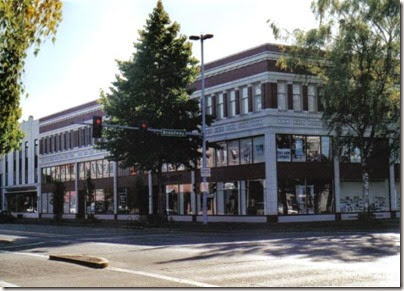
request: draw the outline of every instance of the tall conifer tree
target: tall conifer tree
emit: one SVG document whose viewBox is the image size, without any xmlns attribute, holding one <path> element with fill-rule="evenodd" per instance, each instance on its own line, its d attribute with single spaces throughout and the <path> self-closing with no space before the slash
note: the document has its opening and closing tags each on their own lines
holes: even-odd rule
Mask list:
<svg viewBox="0 0 404 291">
<path fill-rule="evenodd" d="M 150 15 L 143 30 L 139 31 L 140 37 L 138 42 L 134 44 L 135 51 L 129 61 L 117 61 L 121 75 L 117 75 L 109 94 L 102 93 L 101 102 L 104 106 L 105 113 L 110 117 L 108 123 L 118 125 L 139 126 L 140 121 L 146 120 L 150 128 L 162 128 L 183 129 L 200 132 L 201 117 L 198 104 L 199 100 L 190 100 L 188 88 L 195 79 L 198 72 L 197 60 L 192 57 L 191 44 L 184 35 L 179 35 L 180 25 L 171 21 L 160 0 Z M 121 167 L 133 166 L 139 169 L 150 170 L 157 175 L 158 191 L 158 212 L 160 216 L 164 216 L 164 199 L 161 179 L 162 175 L 162 167 L 163 163 L 182 164 L 190 167 L 189 161 L 198 159 L 202 156 L 198 150 L 201 145 L 201 137 L 197 136 L 181 138 L 162 137 L 158 134 L 149 132 L 143 137 L 139 131 L 115 129 L 108 129 L 103 132 L 107 140 L 99 145 L 110 152 L 110 159 L 121 161 Z"/>
</svg>

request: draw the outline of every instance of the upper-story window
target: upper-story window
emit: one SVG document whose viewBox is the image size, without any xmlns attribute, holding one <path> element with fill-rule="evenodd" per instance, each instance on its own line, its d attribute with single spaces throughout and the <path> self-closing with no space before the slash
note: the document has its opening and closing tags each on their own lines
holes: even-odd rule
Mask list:
<svg viewBox="0 0 404 291">
<path fill-rule="evenodd" d="M 331 138 L 327 136 L 313 136 L 291 135 L 277 135 L 277 162 L 321 162 L 328 161 L 331 157 Z"/>
<path fill-rule="evenodd" d="M 287 108 L 286 88 L 287 85 L 286 82 L 278 82 L 277 91 L 278 105 L 278 109 L 281 110 L 286 110 Z"/>
<path fill-rule="evenodd" d="M 236 97 L 235 90 L 233 90 L 229 92 L 229 117 L 235 116 L 236 112 Z"/>
<path fill-rule="evenodd" d="M 301 89 L 301 85 L 299 84 L 293 84 L 293 109 L 297 111 L 302 111 L 302 104 Z"/>
<path fill-rule="evenodd" d="M 235 141 L 230 141 L 227 143 L 228 149 L 228 165 L 239 165 L 240 161 L 239 144 L 239 140 L 233 140 Z"/>
<path fill-rule="evenodd" d="M 223 93 L 221 93 L 217 95 L 217 106 L 216 115 L 216 119 L 222 119 L 224 116 L 224 102 Z"/>
<path fill-rule="evenodd" d="M 213 114 L 212 105 L 212 96 L 207 96 L 205 100 L 207 104 L 206 105 L 206 114 L 211 115 Z"/>
<path fill-rule="evenodd" d="M 246 138 L 248 139 L 241 139 L 240 142 L 240 148 L 241 158 L 240 160 L 241 164 L 248 164 L 252 163 L 252 139 L 250 138 Z"/>
<path fill-rule="evenodd" d="M 308 85 L 308 108 L 309 112 L 316 112 L 317 110 L 317 100 L 315 92 L 316 87 L 312 84 Z"/>
<path fill-rule="evenodd" d="M 227 144 L 226 142 L 222 142 L 217 144 L 221 147 L 220 148 L 216 150 L 216 164 L 218 167 L 223 166 L 227 166 Z"/>
<path fill-rule="evenodd" d="M 321 146 L 320 137 L 318 136 L 307 136 L 307 161 L 321 161 L 321 149 L 320 151 Z"/>
<path fill-rule="evenodd" d="M 241 114 L 247 114 L 248 112 L 248 89 L 247 87 L 243 87 L 241 90 Z"/>
<path fill-rule="evenodd" d="M 261 111 L 262 107 L 262 103 L 261 88 L 261 84 L 257 84 L 253 86 L 254 102 L 254 112 L 258 112 Z"/>
</svg>

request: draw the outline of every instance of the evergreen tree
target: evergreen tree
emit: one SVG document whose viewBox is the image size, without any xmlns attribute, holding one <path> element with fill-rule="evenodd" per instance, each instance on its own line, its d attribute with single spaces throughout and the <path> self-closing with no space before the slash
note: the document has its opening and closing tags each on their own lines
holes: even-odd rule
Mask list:
<svg viewBox="0 0 404 291">
<path fill-rule="evenodd" d="M 399 0 L 314 0 L 311 7 L 319 22 L 319 27 L 308 31 L 296 30 L 292 33 L 283 34 L 276 24 L 271 23 L 272 30 L 276 38 L 291 42 L 291 46 L 285 47 L 288 56 L 280 59 L 277 65 L 286 69 L 303 72 L 319 77 L 322 88 L 320 96 L 324 109 L 323 119 L 329 130 L 335 134 L 334 144 L 337 154 L 342 155 L 344 149 L 358 147 L 360 151 L 363 188 L 364 211 L 369 211 L 369 161 L 373 156 L 381 140 L 391 140 L 387 150 L 392 157 L 397 157 L 400 149 L 400 6 Z"/>
<path fill-rule="evenodd" d="M 189 85 L 195 80 L 198 70 L 196 66 L 197 62 L 192 56 L 191 44 L 184 35 L 179 35 L 180 26 L 176 22 L 172 23 L 160 0 L 146 22 L 144 29 L 139 32 L 140 36 L 139 41 L 134 45 L 135 51 L 129 61 L 117 61 L 121 75 L 116 76 L 110 95 L 102 93 L 101 102 L 106 113 L 110 118 L 107 122 L 114 125 L 139 126 L 140 121 L 146 120 L 150 128 L 160 128 L 182 129 L 200 132 L 201 117 L 198 105 L 199 101 L 189 99 Z M 198 151 L 202 143 L 201 136 L 190 136 L 186 138 L 169 138 L 150 132 L 143 136 L 139 131 L 114 129 L 108 129 L 104 131 L 106 141 L 99 145 L 110 152 L 110 159 L 121 161 L 121 167 L 128 167 L 133 166 L 141 170 L 150 170 L 157 175 L 158 191 L 158 212 L 160 216 L 164 215 L 163 193 L 161 177 L 163 163 L 182 164 L 191 167 L 189 161 L 200 158 L 202 154 Z"/>
</svg>

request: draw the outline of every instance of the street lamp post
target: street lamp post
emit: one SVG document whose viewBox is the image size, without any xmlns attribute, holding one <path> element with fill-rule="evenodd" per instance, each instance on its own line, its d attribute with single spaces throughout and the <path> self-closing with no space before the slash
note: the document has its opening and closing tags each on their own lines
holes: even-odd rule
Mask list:
<svg viewBox="0 0 404 291">
<path fill-rule="evenodd" d="M 188 38 L 195 41 L 200 40 L 201 42 L 201 93 L 202 121 L 202 156 L 203 154 L 202 161 L 202 168 L 205 169 L 207 168 L 206 151 L 206 121 L 205 114 L 206 116 L 205 95 L 205 90 L 204 67 L 204 60 L 203 41 L 207 39 L 213 38 L 212 34 L 202 34 L 199 36 L 193 35 Z M 203 224 L 206 225 L 207 223 L 207 192 L 204 188 L 203 195 Z M 204 174 L 202 177 L 202 182 L 206 185 L 207 179 Z"/>
</svg>

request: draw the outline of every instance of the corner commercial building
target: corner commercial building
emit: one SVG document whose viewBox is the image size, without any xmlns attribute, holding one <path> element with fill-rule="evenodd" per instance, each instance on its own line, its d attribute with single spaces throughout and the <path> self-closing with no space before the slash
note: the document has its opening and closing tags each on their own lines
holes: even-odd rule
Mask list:
<svg viewBox="0 0 404 291">
<path fill-rule="evenodd" d="M 333 138 L 328 132 L 321 119 L 322 105 L 317 95 L 321 88 L 319 80 L 280 70 L 275 64 L 281 53 L 276 45 L 266 44 L 218 60 L 205 65 L 207 113 L 216 116 L 216 120 L 207 131 L 207 140 L 219 143 L 223 148 L 218 150 L 208 149 L 208 164 L 211 169 L 208 209 L 209 221 L 264 222 L 321 221 L 343 219 L 355 219 L 363 208 L 360 160 L 358 149 L 347 150 L 342 160 L 334 156 L 331 150 Z M 104 115 L 99 104 L 94 101 L 40 119 L 36 135 L 39 142 L 38 150 L 40 176 L 38 174 L 36 216 L 53 217 L 52 199 L 53 181 L 62 181 L 66 187 L 64 218 L 82 217 L 91 212 L 101 219 L 126 219 L 155 211 L 156 203 L 151 186 L 143 191 L 144 195 L 138 195 L 134 186 L 137 176 L 142 176 L 146 185 L 152 185 L 155 180 L 150 173 L 138 173 L 133 169 L 121 169 L 116 162 L 110 162 L 105 159 L 108 153 L 95 150 L 90 127 L 79 124 L 85 122 L 90 123 L 93 115 Z M 199 193 L 200 171 L 186 171 L 182 166 L 164 165 L 164 183 L 166 187 L 166 209 L 171 218 L 180 221 L 202 221 L 201 197 Z M 383 148 L 386 141 L 381 141 L 376 158 L 371 162 L 370 181 L 370 206 L 379 218 L 399 217 L 400 213 L 400 163 L 391 163 Z M 10 208 L 13 195 L 21 195 L 12 191 L 14 185 L 2 183 L 3 207 Z M 94 200 L 84 201 L 87 175 L 91 178 L 94 188 Z M 14 170 L 4 171 L 4 157 L 0 175 L 7 176 L 10 183 L 14 178 Z M 190 98 L 200 98 L 200 84 L 196 82 L 197 89 Z M 7 162 L 13 161 L 13 154 L 9 154 Z"/>
</svg>

